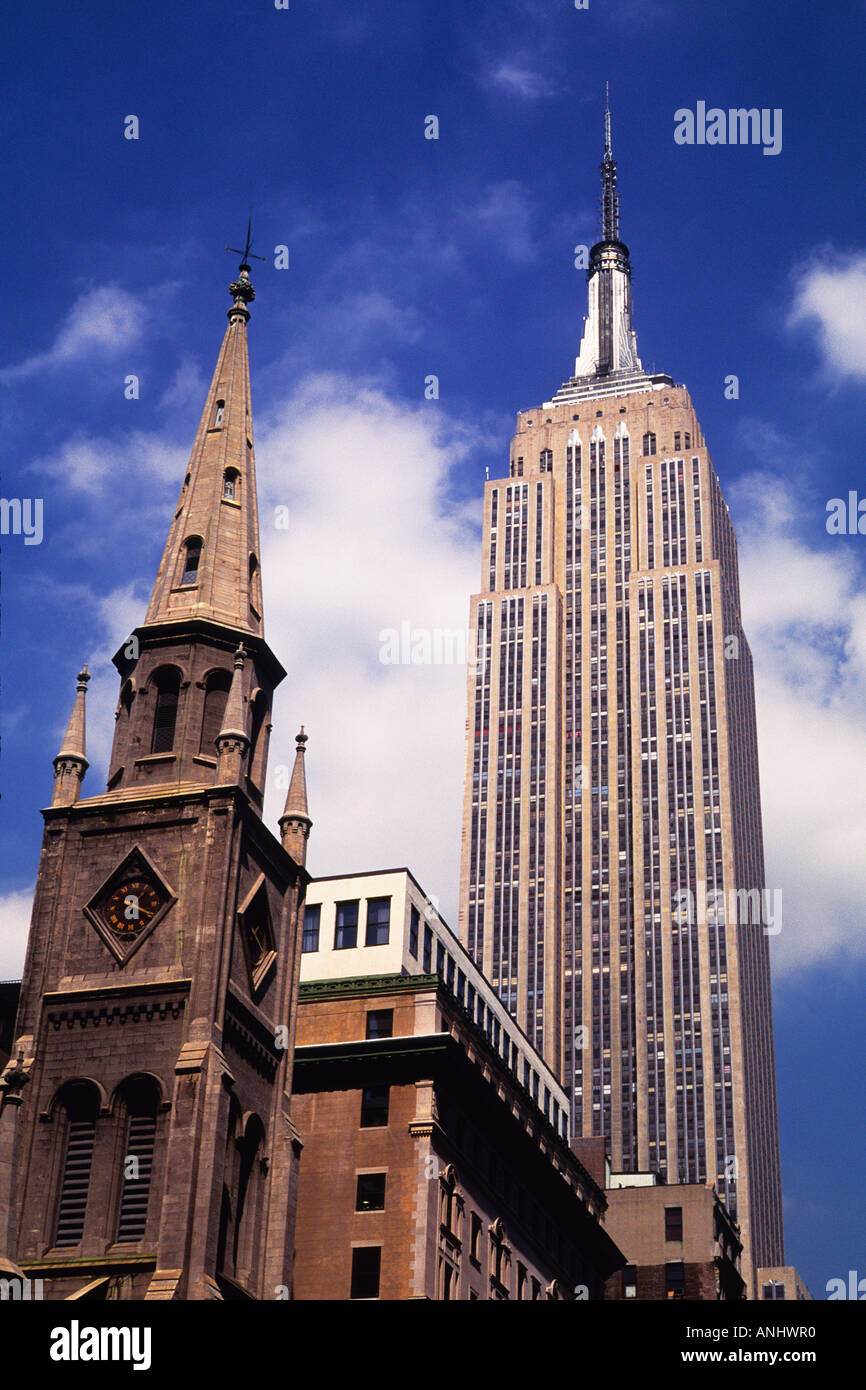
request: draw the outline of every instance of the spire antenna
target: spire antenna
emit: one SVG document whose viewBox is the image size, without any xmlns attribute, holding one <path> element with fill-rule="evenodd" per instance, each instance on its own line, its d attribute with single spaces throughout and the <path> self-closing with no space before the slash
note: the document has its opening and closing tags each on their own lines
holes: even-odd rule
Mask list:
<svg viewBox="0 0 866 1390">
<path fill-rule="evenodd" d="M 608 156 L 612 154 L 611 139 L 610 105 L 609 102 L 609 82 L 605 83 L 605 113 L 604 118 L 605 140 L 605 155 Z"/>
</svg>

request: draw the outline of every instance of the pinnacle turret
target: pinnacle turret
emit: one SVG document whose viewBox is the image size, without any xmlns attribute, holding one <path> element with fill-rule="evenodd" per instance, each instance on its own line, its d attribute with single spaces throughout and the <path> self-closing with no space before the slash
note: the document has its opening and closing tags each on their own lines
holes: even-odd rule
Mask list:
<svg viewBox="0 0 866 1390">
<path fill-rule="evenodd" d="M 53 761 L 54 771 L 54 788 L 51 805 L 69 805 L 78 800 L 84 776 L 89 765 L 86 755 L 86 690 L 90 677 L 85 663 L 77 678 L 77 688 L 72 713 L 59 751 Z"/>
<path fill-rule="evenodd" d="M 302 725 L 296 739 L 296 754 L 283 814 L 279 821 L 282 844 L 298 863 L 305 864 L 306 846 L 312 823 L 308 813 L 307 792 L 305 770 L 305 746 L 308 738 Z"/>
</svg>

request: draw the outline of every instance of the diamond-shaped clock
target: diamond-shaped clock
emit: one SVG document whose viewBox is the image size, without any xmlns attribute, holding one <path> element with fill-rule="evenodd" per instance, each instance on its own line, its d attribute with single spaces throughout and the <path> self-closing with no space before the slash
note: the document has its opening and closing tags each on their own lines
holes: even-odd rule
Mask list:
<svg viewBox="0 0 866 1390">
<path fill-rule="evenodd" d="M 137 845 L 126 856 L 85 905 L 83 911 L 109 949 L 121 965 L 126 963 L 175 903 L 177 897 L 143 851 Z"/>
</svg>

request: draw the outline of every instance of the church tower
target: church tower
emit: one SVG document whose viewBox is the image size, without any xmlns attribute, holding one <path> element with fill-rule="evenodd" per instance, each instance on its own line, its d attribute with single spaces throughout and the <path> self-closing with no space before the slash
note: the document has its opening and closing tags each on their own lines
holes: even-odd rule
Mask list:
<svg viewBox="0 0 866 1390">
<path fill-rule="evenodd" d="M 247 332 L 254 292 L 246 257 L 230 290 L 229 320 L 144 621 L 113 657 L 121 682 L 107 790 L 84 799 L 86 668 L 80 675 L 70 724 L 54 764 L 54 794 L 48 807 L 12 1056 L 0 1082 L 0 1269 L 43 1280 L 46 1298 L 271 1299 L 289 1297 L 299 1142 L 290 1117 L 291 1067 L 308 828 L 302 736 L 279 840 L 261 822 L 272 696 L 285 672 L 264 638 Z"/>
</svg>

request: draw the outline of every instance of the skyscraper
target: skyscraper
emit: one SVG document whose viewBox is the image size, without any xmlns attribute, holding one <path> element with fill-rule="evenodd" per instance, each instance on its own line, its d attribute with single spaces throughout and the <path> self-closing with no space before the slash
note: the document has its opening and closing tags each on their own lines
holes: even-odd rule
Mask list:
<svg viewBox="0 0 866 1390">
<path fill-rule="evenodd" d="M 478 656 L 470 671 L 459 930 L 463 941 L 572 1096 L 575 1133 L 607 1138 L 614 1168 L 659 1171 L 668 1182 L 713 1182 L 742 1227 L 747 1286 L 755 1266 L 784 1263 L 772 1019 L 752 660 L 741 624 L 736 536 L 688 391 L 669 376 L 644 372 L 632 329 L 630 251 L 620 238 L 617 178 L 606 110 L 600 239 L 588 255 L 588 314 L 573 374 L 544 405 L 518 414 L 507 476 L 485 486 L 482 589 L 470 602 Z"/>
</svg>

